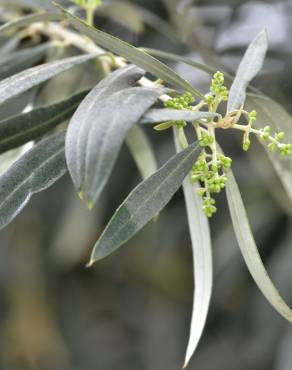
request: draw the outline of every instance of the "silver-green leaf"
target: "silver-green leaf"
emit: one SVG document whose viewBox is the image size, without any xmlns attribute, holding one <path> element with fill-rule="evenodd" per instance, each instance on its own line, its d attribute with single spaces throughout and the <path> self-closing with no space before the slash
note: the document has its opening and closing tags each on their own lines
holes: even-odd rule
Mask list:
<svg viewBox="0 0 292 370">
<path fill-rule="evenodd" d="M 189 110 L 180 110 L 165 108 L 163 109 L 151 109 L 146 112 L 143 116 L 140 122 L 142 124 L 150 123 L 155 123 L 167 121 L 178 121 L 182 120 L 187 121 L 196 121 L 202 119 L 207 119 L 215 115 L 208 112 L 197 112 Z"/>
<path fill-rule="evenodd" d="M 202 209 L 202 203 L 201 199 L 196 192 L 196 187 L 191 181 L 189 176 L 183 181 L 183 188 L 187 213 L 189 228 L 191 239 L 193 255 L 194 277 L 194 286 L 193 307 L 189 340 L 184 363 L 184 367 L 186 367 L 197 347 L 205 326 L 206 321 L 209 308 L 212 290 L 213 278 L 212 251 L 211 238 L 208 220 Z M 177 151 L 181 150 L 176 131 L 174 128 L 175 143 Z"/>
<path fill-rule="evenodd" d="M 156 172 L 138 185 L 129 195 L 115 213 L 100 238 L 95 245 L 91 256 L 90 265 L 96 261 L 107 256 L 120 247 L 132 237 L 166 205 L 182 183 L 187 174 L 189 173 L 200 152 L 199 144 L 194 143 L 187 148 L 174 156 L 162 167 Z"/>
<path fill-rule="evenodd" d="M 154 153 L 153 154 L 153 149 L 149 140 L 147 136 L 142 129 L 137 124 L 130 129 L 126 138 L 126 143 L 136 164 L 143 179 L 144 179 L 153 174 L 157 169 L 157 164 Z"/>
<path fill-rule="evenodd" d="M 227 112 L 230 112 L 241 107 L 242 104 L 244 104 L 246 96 L 246 89 L 251 80 L 256 76 L 262 67 L 268 47 L 268 42 L 267 35 L 266 31 L 261 31 L 251 43 L 246 51 L 237 71 L 236 76 L 231 86 L 229 93 L 229 97 L 227 105 Z"/>
<path fill-rule="evenodd" d="M 80 194 L 91 208 L 108 180 L 115 162 L 128 131 L 155 102 L 163 93 L 163 89 L 158 88 L 130 87 L 143 76 L 143 71 L 136 67 L 130 65 L 113 73 L 96 86 L 87 96 L 78 108 L 69 125 L 66 141 L 66 154 L 68 167 L 74 183 Z"/>
<path fill-rule="evenodd" d="M 85 96 L 87 92 L 82 92 L 60 102 L 46 106 L 34 109 L 26 113 L 22 113 L 18 115 L 9 118 L 0 122 L 0 153 L 10 150 L 37 138 L 43 135 L 47 132 L 71 117 L 79 104 Z"/>
<path fill-rule="evenodd" d="M 155 76 L 177 87 L 179 87 L 192 93 L 204 100 L 204 96 L 188 82 L 181 77 L 174 71 L 166 65 L 145 52 L 140 50 L 116 37 L 90 26 L 81 19 L 72 14 L 59 5 L 56 6 L 66 15 L 73 27 L 96 42 L 99 45 L 125 58 L 134 64 L 151 73 Z"/>
<path fill-rule="evenodd" d="M 16 96 L 45 81 L 61 73 L 89 60 L 94 58 L 96 55 L 84 55 L 80 56 L 67 58 L 60 60 L 51 62 L 34 67 L 28 69 L 15 75 L 5 79 L 0 82 L 0 104 L 11 98 Z"/>
<path fill-rule="evenodd" d="M 47 188 L 57 181 L 60 177 L 64 175 L 67 169 L 66 164 L 64 150 L 64 132 L 50 137 L 40 142 L 17 160 L 4 174 L 0 176 L 0 229 L 4 227 L 14 219 L 26 205 L 32 195 Z"/>
<path fill-rule="evenodd" d="M 227 175 L 228 180 L 226 186 L 227 199 L 234 229 L 240 249 L 248 269 L 257 285 L 263 294 L 269 302 L 275 309 L 281 315 L 290 322 L 292 322 L 292 312 L 281 296 L 271 280 L 264 266 L 254 240 L 245 209 L 237 183 L 231 171 L 229 171 Z"/>
<path fill-rule="evenodd" d="M 22 71 L 34 65 L 38 62 L 45 56 L 49 49 L 53 47 L 53 43 L 46 43 L 41 45 L 33 47 L 10 53 L 6 55 L 1 57 L 0 64 L 0 80 L 6 78 Z"/>
<path fill-rule="evenodd" d="M 4 25 L 0 27 L 0 35 L 11 32 L 23 27 L 26 27 L 34 23 L 41 22 L 57 21 L 61 21 L 64 17 L 60 13 L 52 12 L 45 12 L 47 13 L 34 14 L 23 17 L 4 24 Z"/>
</svg>

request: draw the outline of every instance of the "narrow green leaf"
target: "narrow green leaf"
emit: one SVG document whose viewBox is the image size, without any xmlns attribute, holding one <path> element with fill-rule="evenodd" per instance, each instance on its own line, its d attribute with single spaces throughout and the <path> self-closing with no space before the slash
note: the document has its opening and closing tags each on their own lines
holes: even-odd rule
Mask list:
<svg viewBox="0 0 292 370">
<path fill-rule="evenodd" d="M 140 50 L 143 50 L 149 54 L 155 57 L 161 58 L 167 60 L 183 63 L 202 71 L 212 76 L 216 71 L 217 73 L 218 68 L 214 67 L 198 62 L 195 61 L 187 57 L 182 56 L 180 55 L 154 49 L 150 48 L 140 48 Z M 224 71 L 224 75 L 227 86 L 230 86 L 234 80 L 234 76 L 231 75 Z M 250 85 L 249 84 L 248 89 L 251 91 L 255 93 L 260 93 L 260 91 L 256 88 Z"/>
<path fill-rule="evenodd" d="M 234 229 L 240 249 L 246 264 L 254 280 L 263 294 L 273 307 L 286 319 L 290 322 L 292 322 L 292 312 L 279 293 L 273 284 L 263 264 L 253 237 L 239 189 L 237 184 L 231 171 L 229 171 L 227 175 L 228 180 L 226 186 L 227 199 Z"/>
<path fill-rule="evenodd" d="M 188 82 L 182 78 L 174 71 L 164 64 L 148 54 L 121 40 L 113 36 L 88 25 L 88 24 L 65 9 L 59 5 L 55 5 L 66 15 L 73 27 L 89 37 L 99 45 L 125 58 L 134 64 L 153 74 L 155 76 L 173 85 L 185 89 L 204 100 L 204 96 Z"/>
<path fill-rule="evenodd" d="M 282 106 L 268 97 L 248 93 L 245 106 L 247 110 L 251 110 L 255 109 L 257 112 L 257 117 L 256 126 L 263 129 L 268 124 L 271 128 L 272 132 L 278 132 L 283 131 L 285 134 L 285 141 L 292 143 L 292 117 Z M 271 161 L 277 173 L 290 200 L 292 201 L 292 156 L 281 156 L 277 153 L 272 153 L 268 150 L 267 145 L 257 135 L 257 137 L 266 150 Z"/>
<path fill-rule="evenodd" d="M 88 94 L 75 113 L 69 125 L 66 143 L 66 152 L 68 167 L 76 187 L 88 204 L 89 208 L 93 206 L 103 188 L 107 182 L 119 153 L 120 149 L 129 129 L 139 120 L 146 110 L 155 103 L 159 96 L 163 94 L 163 89 L 139 87 L 130 87 L 143 75 L 143 71 L 134 66 L 128 66 L 115 72 L 99 84 Z"/>
<path fill-rule="evenodd" d="M 16 161 L 0 178 L 0 229 L 4 227 L 14 219 L 26 205 L 33 194 L 46 189 L 64 175 L 67 169 L 66 166 L 64 151 L 64 133 L 49 137 L 40 142 Z"/>
<path fill-rule="evenodd" d="M 46 12 L 48 13 L 35 14 L 29 15 L 7 23 L 0 27 L 0 35 L 11 32 L 23 27 L 26 27 L 34 23 L 40 22 L 59 21 L 63 20 L 64 18 L 61 13 Z"/>
<path fill-rule="evenodd" d="M 130 65 L 128 68 L 122 69 L 122 68 L 112 73 L 100 82 L 87 98 L 81 104 L 72 119 L 69 125 L 66 137 L 66 157 L 69 170 L 70 173 L 76 188 L 80 190 L 84 178 L 84 174 L 83 172 L 86 166 L 85 161 L 86 161 L 87 143 L 89 139 L 89 131 L 99 112 L 99 108 L 96 109 L 97 101 L 100 106 L 104 106 L 104 102 L 114 93 L 127 88 L 135 83 L 140 78 L 144 75 L 142 71 Z"/>
<path fill-rule="evenodd" d="M 268 47 L 267 35 L 265 31 L 261 31 L 251 43 L 246 51 L 242 60 L 239 66 L 234 80 L 229 92 L 229 97 L 227 105 L 227 112 L 230 112 L 241 107 L 242 104 L 244 104 L 246 96 L 246 89 L 251 80 L 255 77 L 262 67 Z"/>
<path fill-rule="evenodd" d="M 147 178 L 154 173 L 157 169 L 157 164 L 153 150 L 152 146 L 147 136 L 144 132 L 139 126 L 135 125 L 130 129 L 126 138 L 126 143 L 139 170 L 143 179 Z"/>
<path fill-rule="evenodd" d="M 85 96 L 87 92 L 82 92 L 71 97 L 63 101 L 50 105 L 34 109 L 32 111 L 14 116 L 0 122 L 0 154 L 6 151 L 17 147 L 27 142 L 35 139 L 43 135 L 59 124 L 70 118 L 73 114 L 77 107 Z"/>
<path fill-rule="evenodd" d="M 165 108 L 163 109 L 151 109 L 146 112 L 143 116 L 140 122 L 142 124 L 155 123 L 167 121 L 178 121 L 182 120 L 187 121 L 196 121 L 202 119 L 207 119 L 215 115 L 208 112 L 198 112 L 187 110 L 180 110 Z"/>
<path fill-rule="evenodd" d="M 41 60 L 45 56 L 49 49 L 53 47 L 53 43 L 47 43 L 39 46 L 29 48 L 14 52 L 1 57 L 0 64 L 0 80 L 1 80 L 15 74 L 20 72 L 32 66 Z"/>
<path fill-rule="evenodd" d="M 11 37 L 6 41 L 2 43 L 1 42 L 0 51 L 0 57 L 1 59 L 7 55 L 13 52 L 18 48 L 21 41 L 20 35 L 16 35 L 12 37 Z"/>
<path fill-rule="evenodd" d="M 189 58 L 176 54 L 163 51 L 150 48 L 143 48 L 139 48 L 152 56 L 172 61 L 179 62 L 189 65 L 206 73 L 210 75 L 213 75 L 217 70 L 217 68 L 208 66 L 208 65 L 198 62 L 195 61 Z M 224 73 L 224 75 L 227 81 L 231 82 L 233 81 L 233 77 L 231 75 Z"/>
<path fill-rule="evenodd" d="M 5 172 L 6 172 L 9 167 L 19 158 L 27 151 L 26 146 L 22 146 L 15 149 L 13 149 L 1 154 L 0 157 L 0 176 Z"/>
<path fill-rule="evenodd" d="M 115 213 L 100 238 L 95 245 L 91 257 L 90 265 L 102 258 L 110 254 L 121 246 L 132 237 L 168 203 L 171 198 L 180 186 L 186 176 L 190 171 L 200 151 L 198 143 L 194 143 L 187 148 L 174 156 L 162 167 L 156 172 L 138 185 L 129 195 Z"/>
<path fill-rule="evenodd" d="M 95 55 L 81 55 L 83 56 L 72 57 L 43 64 L 39 66 L 33 67 L 1 81 L 0 84 L 0 104 L 11 98 L 16 96 L 45 81 L 63 72 L 72 68 L 77 65 L 85 62 L 96 57 Z"/>
<path fill-rule="evenodd" d="M 197 347 L 206 323 L 212 291 L 213 275 L 211 238 L 210 234 L 209 223 L 202 209 L 202 203 L 201 199 L 196 192 L 196 187 L 191 181 L 189 176 L 183 181 L 183 188 L 188 219 L 189 228 L 191 239 L 193 255 L 194 277 L 194 289 L 193 308 L 189 338 L 184 365 L 186 367 Z M 178 153 L 181 149 L 176 131 L 174 128 L 175 145 Z"/>
</svg>

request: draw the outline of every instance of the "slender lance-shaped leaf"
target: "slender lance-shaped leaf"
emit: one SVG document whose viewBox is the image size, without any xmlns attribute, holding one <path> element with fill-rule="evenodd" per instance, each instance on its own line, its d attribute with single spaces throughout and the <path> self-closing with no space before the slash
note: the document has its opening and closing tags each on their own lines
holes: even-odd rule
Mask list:
<svg viewBox="0 0 292 370">
<path fill-rule="evenodd" d="M 115 213 L 100 238 L 95 245 L 91 257 L 89 265 L 91 265 L 96 261 L 110 254 L 121 246 L 132 237 L 168 203 L 171 198 L 180 186 L 186 176 L 190 171 L 199 154 L 200 150 L 197 143 L 194 143 L 187 148 L 174 156 L 162 167 L 156 172 L 138 185 L 129 195 Z"/>
<path fill-rule="evenodd" d="M 193 308 L 189 340 L 184 363 L 184 369 L 188 364 L 191 357 L 196 349 L 204 329 L 209 308 L 212 290 L 213 277 L 212 254 L 212 250 L 211 239 L 208 220 L 203 211 L 201 198 L 197 195 L 195 186 L 191 181 L 189 176 L 183 181 L 183 188 L 188 219 L 189 229 L 191 238 L 193 254 L 194 278 L 194 295 Z M 175 143 L 177 151 L 181 150 L 176 131 L 174 128 Z"/>
<path fill-rule="evenodd" d="M 261 96 L 253 94 L 247 94 L 247 97 L 245 105 L 247 110 L 255 109 L 257 112 L 257 117 L 256 126 L 263 129 L 267 125 L 271 126 L 272 132 L 277 132 L 284 131 L 286 138 L 286 142 L 292 142 L 292 117 L 282 106 L 273 100 L 265 96 Z M 271 153 L 267 148 L 267 144 L 265 143 L 257 136 L 257 137 L 266 150 L 271 161 L 281 181 L 286 192 L 292 202 L 292 156 L 281 156 L 277 153 Z"/>
<path fill-rule="evenodd" d="M 253 237 L 239 189 L 235 179 L 231 171 L 229 171 L 227 175 L 228 180 L 226 186 L 227 199 L 234 229 L 240 249 L 246 264 L 254 280 L 263 294 L 273 307 L 285 318 L 290 322 L 292 322 L 292 312 L 275 287 L 267 273 L 260 256 Z"/>
<path fill-rule="evenodd" d="M 65 160 L 64 147 L 64 132 L 50 137 L 40 142 L 16 161 L 0 178 L 0 229 L 4 227 L 14 219 L 26 205 L 33 194 L 46 189 L 64 175 L 67 169 Z"/>
<path fill-rule="evenodd" d="M 152 56 L 176 62 L 181 62 L 207 73 L 208 74 L 212 75 L 218 70 L 214 67 L 211 67 L 205 64 L 198 62 L 195 61 L 187 57 L 182 56 L 177 54 L 167 52 L 155 49 L 150 48 L 146 48 L 142 47 L 144 48 L 139 48 Z M 231 75 L 224 73 L 224 75 L 227 81 L 231 82 L 233 81 L 233 77 Z"/>
<path fill-rule="evenodd" d="M 196 121 L 202 119 L 207 119 L 215 115 L 208 112 L 198 112 L 187 110 L 180 110 L 165 108 L 163 109 L 151 109 L 146 112 L 143 116 L 140 122 L 142 124 L 150 123 L 155 123 L 167 121 L 177 121 L 181 120 L 188 121 Z"/>
<path fill-rule="evenodd" d="M 153 174 L 157 169 L 157 164 L 154 153 L 153 154 L 153 149 L 149 140 L 147 136 L 144 132 L 139 126 L 135 125 L 130 129 L 126 138 L 126 142 L 128 147 L 137 166 L 143 179 L 144 179 Z"/>
<path fill-rule="evenodd" d="M 101 81 L 84 100 L 74 115 L 69 125 L 66 137 L 66 157 L 69 170 L 76 188 L 80 191 L 82 182 L 83 182 L 87 148 L 87 143 L 89 139 L 89 133 L 92 125 L 99 113 L 100 107 L 104 106 L 104 101 L 108 99 L 114 93 L 127 88 L 132 85 L 143 76 L 143 71 L 134 66 L 127 66 L 127 67 L 119 69 L 112 73 Z"/>
<path fill-rule="evenodd" d="M 0 80 L 6 78 L 22 71 L 32 66 L 41 60 L 45 56 L 49 49 L 53 47 L 53 43 L 47 43 L 39 46 L 34 47 L 25 49 L 11 53 L 1 57 L 0 62 Z"/>
<path fill-rule="evenodd" d="M 236 109 L 239 109 L 244 102 L 246 97 L 246 89 L 250 81 L 255 77 L 262 67 L 267 50 L 268 44 L 267 34 L 265 31 L 261 31 L 251 43 L 246 51 L 237 71 L 236 76 L 230 89 L 229 93 L 229 97 L 227 105 L 227 112 L 230 112 Z"/>
<path fill-rule="evenodd" d="M 63 20 L 65 16 L 62 16 L 62 14 L 54 12 L 46 12 L 48 13 L 35 14 L 29 15 L 18 19 L 7 23 L 0 27 L 0 35 L 10 32 L 23 27 L 26 27 L 34 23 L 40 22 L 59 21 Z"/>
<path fill-rule="evenodd" d="M 159 96 L 163 94 L 164 90 L 156 88 L 134 87 L 130 87 L 143 75 L 143 71 L 134 66 L 127 66 L 111 75 L 96 86 L 84 100 L 74 115 L 69 126 L 66 142 L 66 153 L 68 166 L 75 185 L 79 192 L 81 197 L 85 199 L 89 207 L 92 207 L 106 183 L 109 177 L 123 142 L 129 129 L 139 120 L 146 110 L 155 103 Z"/>
<path fill-rule="evenodd" d="M 77 65 L 85 62 L 96 57 L 95 55 L 81 55 L 83 56 L 72 57 L 48 63 L 28 69 L 15 75 L 5 79 L 0 82 L 0 104 L 11 98 L 16 96 L 45 81 Z"/>
<path fill-rule="evenodd" d="M 167 60 L 183 63 L 209 74 L 212 75 L 219 69 L 193 60 L 187 57 L 182 56 L 180 55 L 154 49 L 148 48 L 140 48 L 140 49 L 153 56 Z M 224 72 L 224 75 L 227 86 L 229 86 L 232 84 L 234 77 L 226 72 Z M 255 93 L 260 93 L 260 91 L 256 88 L 250 85 L 249 84 L 248 89 L 251 91 Z"/>
<path fill-rule="evenodd" d="M 188 82 L 181 77 L 174 71 L 166 65 L 161 62 L 150 55 L 119 39 L 113 36 L 88 25 L 87 23 L 69 12 L 58 4 L 55 5 L 66 15 L 73 27 L 89 37 L 99 45 L 125 58 L 138 66 L 167 82 L 173 85 L 185 89 L 204 100 L 204 96 Z"/>
<path fill-rule="evenodd" d="M 50 105 L 34 109 L 34 110 L 11 117 L 3 121 L 0 121 L 0 154 L 6 151 L 17 147 L 41 136 L 59 124 L 70 118 L 86 94 L 86 92 L 82 92 L 63 101 Z"/>
</svg>

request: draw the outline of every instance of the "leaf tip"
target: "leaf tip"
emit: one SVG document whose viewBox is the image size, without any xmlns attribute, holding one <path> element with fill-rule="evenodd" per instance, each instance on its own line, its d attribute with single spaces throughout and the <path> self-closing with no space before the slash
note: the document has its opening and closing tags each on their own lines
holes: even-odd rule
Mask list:
<svg viewBox="0 0 292 370">
<path fill-rule="evenodd" d="M 85 268 L 86 267 L 87 268 L 91 268 L 94 264 L 96 261 L 92 259 L 86 264 Z"/>
</svg>

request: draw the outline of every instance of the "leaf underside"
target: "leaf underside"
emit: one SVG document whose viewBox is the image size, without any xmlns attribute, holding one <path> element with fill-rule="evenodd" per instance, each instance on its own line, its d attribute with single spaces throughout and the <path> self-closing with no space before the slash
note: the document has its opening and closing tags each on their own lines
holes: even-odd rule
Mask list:
<svg viewBox="0 0 292 370">
<path fill-rule="evenodd" d="M 234 80 L 231 86 L 229 93 L 229 97 L 227 105 L 227 112 L 230 112 L 241 107 L 244 103 L 246 98 L 246 89 L 251 80 L 256 76 L 262 67 L 268 47 L 267 33 L 265 31 L 261 31 L 251 43 L 245 53 L 243 58 L 240 63 Z"/>
<path fill-rule="evenodd" d="M 194 284 L 193 306 L 189 339 L 184 364 L 184 368 L 187 366 L 191 358 L 197 347 L 205 326 L 211 298 L 213 279 L 212 252 L 211 238 L 208 220 L 202 209 L 202 199 L 197 195 L 196 190 L 197 186 L 192 183 L 189 176 L 183 181 L 183 188 L 187 213 L 190 234 L 193 254 Z M 175 127 L 174 134 L 176 150 L 180 151 L 181 149 Z"/>
<path fill-rule="evenodd" d="M 157 169 L 157 164 L 153 150 L 152 146 L 147 136 L 142 129 L 137 124 L 130 129 L 126 138 L 126 143 L 133 158 L 141 175 L 142 179 L 144 179 L 153 174 Z"/>
<path fill-rule="evenodd" d="M 144 72 L 135 66 L 129 65 L 116 71 L 100 82 L 87 96 L 79 106 L 69 125 L 66 141 L 66 156 L 69 170 L 76 188 L 90 208 L 94 204 L 107 182 L 122 145 L 128 131 L 155 102 L 163 93 L 163 89 L 139 87 L 131 87 L 143 76 Z"/>
<path fill-rule="evenodd" d="M 91 55 L 81 55 L 83 56 L 72 57 L 47 63 L 39 66 L 33 67 L 10 77 L 5 79 L 0 82 L 0 104 L 10 99 L 55 76 L 74 67 L 75 66 L 88 61 L 97 56 Z"/>
<path fill-rule="evenodd" d="M 261 291 L 268 301 L 275 309 L 281 315 L 290 322 L 292 322 L 292 312 L 281 296 L 271 280 L 263 264 L 253 237 L 252 233 L 238 186 L 231 170 L 227 175 L 226 191 L 229 208 L 234 229 L 240 249 L 246 264 L 254 280 Z"/>
</svg>

